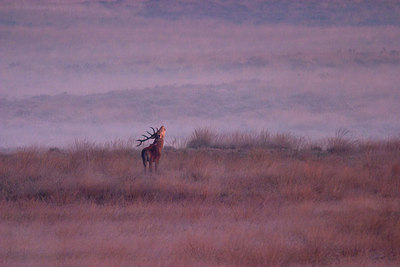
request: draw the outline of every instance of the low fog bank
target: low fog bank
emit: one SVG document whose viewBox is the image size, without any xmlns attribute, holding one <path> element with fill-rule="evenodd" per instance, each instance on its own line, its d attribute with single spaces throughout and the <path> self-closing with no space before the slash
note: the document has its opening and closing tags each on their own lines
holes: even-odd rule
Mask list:
<svg viewBox="0 0 400 267">
<path fill-rule="evenodd" d="M 352 74 L 353 82 L 344 80 L 341 89 L 335 88 L 328 74 L 314 81 L 310 87 L 306 86 L 308 79 L 297 78 L 279 85 L 277 81 L 254 80 L 240 81 L 215 85 L 196 85 L 166 86 L 110 92 L 102 94 L 93 94 L 82 96 L 65 93 L 53 96 L 44 95 L 14 100 L 2 98 L 0 108 L 1 123 L 0 138 L 0 147 L 11 147 L 29 145 L 65 145 L 80 139 L 87 139 L 94 142 L 104 142 L 119 139 L 125 140 L 137 138 L 152 126 L 157 127 L 165 125 L 167 129 L 167 142 L 172 143 L 177 138 L 187 137 L 195 128 L 207 127 L 216 132 L 242 131 L 251 132 L 266 130 L 273 133 L 281 132 L 314 138 L 330 137 L 340 128 L 347 128 L 356 138 L 382 138 L 400 135 L 400 123 L 397 117 L 400 112 L 400 95 L 395 87 L 382 84 L 379 92 L 373 87 L 362 87 L 357 90 L 348 90 L 353 84 L 361 81 L 362 77 Z M 341 78 L 346 78 L 343 72 Z"/>
</svg>

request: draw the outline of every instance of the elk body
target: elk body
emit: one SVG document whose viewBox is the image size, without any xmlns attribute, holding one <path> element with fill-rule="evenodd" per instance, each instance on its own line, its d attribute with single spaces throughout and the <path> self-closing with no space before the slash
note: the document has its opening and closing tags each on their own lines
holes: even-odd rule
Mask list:
<svg viewBox="0 0 400 267">
<path fill-rule="evenodd" d="M 149 140 L 150 139 L 154 139 L 154 142 L 150 145 L 142 150 L 141 155 L 144 167 L 144 171 L 146 174 L 147 164 L 150 172 L 152 171 L 152 163 L 156 164 L 155 165 L 155 171 L 157 171 L 158 164 L 161 157 L 161 153 L 163 148 L 164 143 L 164 139 L 166 130 L 164 126 L 161 126 L 159 130 L 157 127 L 155 131 L 153 127 L 151 127 L 154 133 L 146 132 L 150 135 L 149 136 L 143 135 L 144 139 L 139 139 L 136 141 L 141 142 L 137 145 L 139 146 L 145 141 Z"/>
</svg>

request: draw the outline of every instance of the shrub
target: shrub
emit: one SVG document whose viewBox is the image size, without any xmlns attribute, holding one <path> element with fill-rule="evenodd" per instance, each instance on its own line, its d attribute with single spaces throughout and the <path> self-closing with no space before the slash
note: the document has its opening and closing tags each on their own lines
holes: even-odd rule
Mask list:
<svg viewBox="0 0 400 267">
<path fill-rule="evenodd" d="M 327 140 L 327 151 L 331 153 L 347 153 L 353 151 L 357 148 L 357 140 L 354 139 L 349 136 L 350 132 L 349 130 L 341 128 L 342 129 L 337 130 L 335 136 L 336 137 L 330 138 Z"/>
<path fill-rule="evenodd" d="M 214 141 L 217 137 L 217 135 L 210 130 L 206 128 L 201 128 L 199 129 L 195 129 L 195 130 L 192 134 L 187 144 L 188 149 L 189 148 L 193 148 L 210 147 L 212 146 Z"/>
</svg>

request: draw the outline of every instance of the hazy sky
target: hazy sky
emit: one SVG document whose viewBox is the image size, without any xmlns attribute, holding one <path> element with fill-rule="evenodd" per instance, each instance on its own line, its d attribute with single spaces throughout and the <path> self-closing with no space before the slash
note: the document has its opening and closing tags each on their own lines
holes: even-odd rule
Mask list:
<svg viewBox="0 0 400 267">
<path fill-rule="evenodd" d="M 151 110 L 147 120 L 131 118 L 130 125 L 140 120 L 143 124 L 169 122 L 172 128 L 186 127 L 186 133 L 197 126 L 225 124 L 221 128 L 238 129 L 245 127 L 317 135 L 328 135 L 338 127 L 348 128 L 357 135 L 370 136 L 391 136 L 400 134 L 400 127 L 398 118 L 400 95 L 400 1 L 319 1 L 119 1 L 57 1 L 53 0 L 35 1 L 1 1 L 0 3 L 0 96 L 3 100 L 3 114 L 0 136 L 3 140 L 0 145 L 20 144 L 10 137 L 18 135 L 20 129 L 38 129 L 32 121 L 32 117 L 20 117 L 21 110 L 14 107 L 24 102 L 17 102 L 38 95 L 55 96 L 64 92 L 75 95 L 101 94 L 113 91 L 137 91 L 166 92 L 165 101 L 171 101 L 172 97 L 186 101 L 200 102 L 197 116 L 193 115 L 193 120 L 182 118 L 182 122 L 172 119 L 169 114 L 189 113 L 190 105 L 179 102 L 173 107 L 162 107 L 165 117 Z M 226 116 L 221 119 L 203 116 L 216 106 L 208 106 L 227 84 L 239 90 L 232 104 L 244 103 L 246 112 L 233 114 L 227 103 L 219 109 Z M 208 98 L 179 97 L 185 94 L 197 94 L 206 90 Z M 81 133 L 75 130 L 67 131 L 72 136 L 91 135 L 90 129 Z M 260 98 L 274 102 L 267 109 L 255 100 Z M 100 119 L 98 123 L 105 130 L 115 127 Z M 71 121 L 52 121 L 53 124 L 66 125 Z M 130 130 L 116 131 L 115 136 L 127 134 Z M 229 96 L 229 90 L 223 92 L 223 100 Z M 30 108 L 44 109 L 44 103 Z M 29 142 L 35 142 L 36 136 L 31 137 Z M 149 106 L 154 103 L 148 97 Z M 57 140 L 57 132 L 51 138 Z M 121 118 L 122 125 L 127 119 Z"/>
</svg>

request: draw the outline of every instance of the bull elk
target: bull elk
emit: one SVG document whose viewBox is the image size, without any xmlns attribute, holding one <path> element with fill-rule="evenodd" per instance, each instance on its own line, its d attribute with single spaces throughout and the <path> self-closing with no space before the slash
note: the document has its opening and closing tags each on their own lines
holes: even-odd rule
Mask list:
<svg viewBox="0 0 400 267">
<path fill-rule="evenodd" d="M 154 142 L 150 145 L 142 150 L 141 154 L 144 167 L 144 172 L 146 173 L 147 162 L 150 173 L 152 170 L 152 164 L 154 161 L 155 165 L 155 171 L 157 171 L 157 169 L 164 143 L 164 139 L 166 130 L 164 126 L 161 126 L 160 129 L 156 128 L 157 129 L 156 131 L 153 127 L 149 127 L 153 130 L 153 133 L 147 132 L 150 136 L 142 135 L 145 138 L 135 140 L 139 142 L 138 146 L 139 146 L 144 142 L 151 139 L 154 139 Z"/>
</svg>

